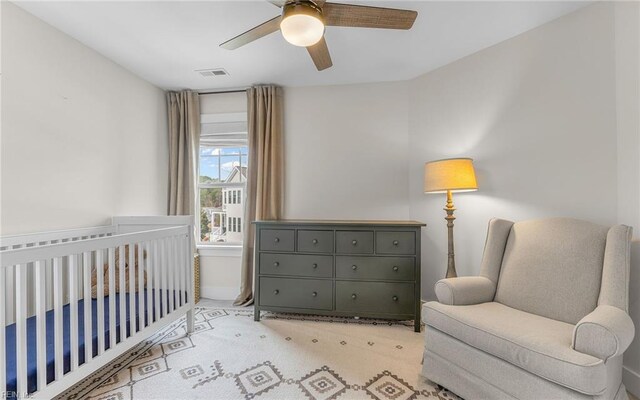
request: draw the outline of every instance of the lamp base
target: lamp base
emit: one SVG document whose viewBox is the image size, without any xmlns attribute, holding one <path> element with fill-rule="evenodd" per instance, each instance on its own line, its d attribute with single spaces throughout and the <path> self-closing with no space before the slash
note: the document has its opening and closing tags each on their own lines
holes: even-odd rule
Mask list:
<svg viewBox="0 0 640 400">
<path fill-rule="evenodd" d="M 452 198 L 452 193 L 449 189 L 447 192 L 447 200 L 446 205 L 444 209 L 447 215 L 444 219 L 447 221 L 448 235 L 448 262 L 447 267 L 446 278 L 453 278 L 457 277 L 455 265 L 454 245 L 454 241 L 453 230 L 455 217 L 453 212 L 457 209 L 454 206 Z"/>
</svg>

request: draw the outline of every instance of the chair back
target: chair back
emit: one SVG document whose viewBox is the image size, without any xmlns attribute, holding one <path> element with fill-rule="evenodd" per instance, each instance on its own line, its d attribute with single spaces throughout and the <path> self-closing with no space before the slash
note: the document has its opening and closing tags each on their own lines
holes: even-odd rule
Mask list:
<svg viewBox="0 0 640 400">
<path fill-rule="evenodd" d="M 588 222 L 569 218 L 550 218 L 552 219 L 533 220 L 514 223 L 508 235 L 501 266 L 496 292 L 495 301 L 520 310 L 573 324 L 595 309 L 598 304 L 602 281 L 609 228 Z"/>
</svg>

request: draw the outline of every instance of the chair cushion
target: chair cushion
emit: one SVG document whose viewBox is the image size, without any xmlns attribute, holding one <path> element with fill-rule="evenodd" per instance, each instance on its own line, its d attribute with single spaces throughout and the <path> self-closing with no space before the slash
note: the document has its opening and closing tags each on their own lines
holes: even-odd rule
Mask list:
<svg viewBox="0 0 640 400">
<path fill-rule="evenodd" d="M 584 221 L 568 218 L 552 218 L 517 222 L 512 226 L 505 249 L 494 301 L 524 311 L 556 320 L 574 324 L 596 308 L 600 290 L 607 236 L 609 228 Z"/>
<path fill-rule="evenodd" d="M 528 313 L 494 302 L 463 306 L 451 306 L 429 301 L 423 307 L 423 319 L 426 324 L 467 344 L 510 363 L 540 377 L 585 394 L 596 395 L 605 392 L 607 382 L 606 369 L 603 361 L 592 356 L 575 351 L 571 347 L 573 325 Z"/>
</svg>

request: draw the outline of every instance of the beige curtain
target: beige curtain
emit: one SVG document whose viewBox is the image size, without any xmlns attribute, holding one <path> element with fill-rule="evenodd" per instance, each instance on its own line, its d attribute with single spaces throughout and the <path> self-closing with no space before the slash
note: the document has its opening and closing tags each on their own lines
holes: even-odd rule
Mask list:
<svg viewBox="0 0 640 400">
<path fill-rule="evenodd" d="M 169 140 L 169 178 L 168 215 L 194 215 L 197 196 L 197 167 L 200 133 L 200 109 L 198 93 L 190 91 L 167 92 Z"/>
<path fill-rule="evenodd" d="M 250 221 L 277 219 L 282 218 L 283 198 L 283 154 L 282 89 L 274 86 L 259 86 L 247 89 L 248 105 L 248 133 L 249 153 L 247 183 L 247 193 L 244 226 L 244 242 L 242 258 L 241 283 L 241 292 L 235 301 L 233 305 L 249 305 L 253 303 L 253 286 L 254 244 L 255 228 Z"/>
</svg>

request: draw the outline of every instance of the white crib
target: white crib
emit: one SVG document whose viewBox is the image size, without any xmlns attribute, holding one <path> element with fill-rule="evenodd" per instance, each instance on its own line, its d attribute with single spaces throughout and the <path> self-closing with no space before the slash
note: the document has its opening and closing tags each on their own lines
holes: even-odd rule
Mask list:
<svg viewBox="0 0 640 400">
<path fill-rule="evenodd" d="M 192 237 L 193 218 L 189 216 L 166 217 L 114 217 L 110 226 L 0 237 L 0 398 L 52 398 L 105 365 L 166 325 L 186 314 L 188 333 L 193 331 L 193 306 L 194 293 Z M 95 299 L 91 297 L 92 270 L 94 266 L 97 281 Z M 128 283 L 124 268 L 120 268 L 116 277 L 116 253 L 119 266 L 129 265 Z M 106 286 L 104 276 L 104 265 L 108 267 Z M 127 260 L 125 245 L 129 248 Z M 136 260 L 139 266 L 135 271 Z"/>
</svg>

